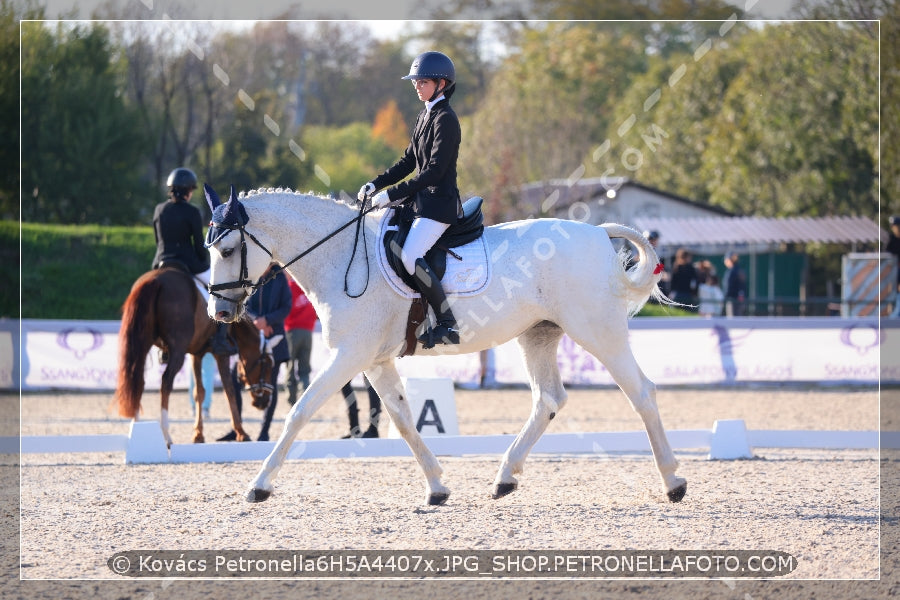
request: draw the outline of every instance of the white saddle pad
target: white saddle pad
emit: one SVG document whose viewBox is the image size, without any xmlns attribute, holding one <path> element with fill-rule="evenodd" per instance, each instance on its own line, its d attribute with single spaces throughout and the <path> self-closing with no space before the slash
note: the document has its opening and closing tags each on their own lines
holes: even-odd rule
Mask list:
<svg viewBox="0 0 900 600">
<path fill-rule="evenodd" d="M 445 272 L 442 281 L 445 294 L 459 296 L 473 296 L 483 291 L 489 283 L 491 273 L 488 247 L 482 235 L 477 240 L 451 250 L 463 259 L 457 259 L 448 253 Z M 381 221 L 376 245 L 379 269 L 394 290 L 403 297 L 411 299 L 420 296 L 419 292 L 410 288 L 389 265 L 383 241 L 385 233 L 389 230 L 396 230 L 398 227 L 388 225 L 394 209 L 387 210 Z"/>
</svg>

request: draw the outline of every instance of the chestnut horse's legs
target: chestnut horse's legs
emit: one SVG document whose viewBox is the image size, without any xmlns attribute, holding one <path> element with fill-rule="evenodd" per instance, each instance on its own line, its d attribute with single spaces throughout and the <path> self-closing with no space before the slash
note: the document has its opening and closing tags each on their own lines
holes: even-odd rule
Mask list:
<svg viewBox="0 0 900 600">
<path fill-rule="evenodd" d="M 231 418 L 232 429 L 236 434 L 236 441 L 250 441 L 250 437 L 244 430 L 242 426 L 242 417 L 237 405 L 235 390 L 230 371 L 230 361 L 228 355 L 214 355 L 217 365 L 224 392 L 228 402 Z"/>
<path fill-rule="evenodd" d="M 168 448 L 172 446 L 173 441 L 169 429 L 169 399 L 173 389 L 175 376 L 180 370 L 184 363 L 186 355 L 182 349 L 173 348 L 173 345 L 169 345 L 170 350 L 170 354 L 168 362 L 161 378 L 161 384 L 160 388 L 161 400 L 160 425 Z"/>
<path fill-rule="evenodd" d="M 192 369 L 194 380 L 194 395 L 193 400 L 195 404 L 196 410 L 193 439 L 194 443 L 204 443 L 202 412 L 202 405 L 205 398 L 205 388 L 203 383 L 202 370 L 202 366 L 203 354 L 191 355 L 192 363 Z"/>
</svg>

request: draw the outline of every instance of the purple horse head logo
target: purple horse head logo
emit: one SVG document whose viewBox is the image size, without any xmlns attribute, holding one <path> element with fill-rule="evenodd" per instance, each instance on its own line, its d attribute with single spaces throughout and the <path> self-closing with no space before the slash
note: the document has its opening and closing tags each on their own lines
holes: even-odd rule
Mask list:
<svg viewBox="0 0 900 600">
<path fill-rule="evenodd" d="M 57 338 L 57 344 L 64 349 L 73 353 L 78 360 L 83 360 L 87 353 L 91 352 L 99 348 L 103 345 L 103 336 L 101 332 L 92 329 L 88 329 L 79 331 L 73 328 L 69 328 L 59 332 Z"/>
</svg>

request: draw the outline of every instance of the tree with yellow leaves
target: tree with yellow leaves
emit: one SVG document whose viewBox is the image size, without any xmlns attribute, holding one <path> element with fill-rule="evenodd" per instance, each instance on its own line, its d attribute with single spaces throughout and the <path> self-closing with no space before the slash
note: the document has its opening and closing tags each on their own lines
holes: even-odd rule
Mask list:
<svg viewBox="0 0 900 600">
<path fill-rule="evenodd" d="M 391 99 L 383 106 L 378 111 L 375 117 L 372 130 L 373 138 L 380 139 L 390 147 L 398 151 L 404 150 L 407 146 L 409 142 L 409 135 L 408 128 L 406 124 L 395 100 Z"/>
</svg>

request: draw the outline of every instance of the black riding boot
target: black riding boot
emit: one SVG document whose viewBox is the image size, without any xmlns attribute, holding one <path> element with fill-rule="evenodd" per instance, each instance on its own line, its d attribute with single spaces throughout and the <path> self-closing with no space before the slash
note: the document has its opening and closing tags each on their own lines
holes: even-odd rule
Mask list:
<svg viewBox="0 0 900 600">
<path fill-rule="evenodd" d="M 341 390 L 348 410 L 348 416 L 350 428 L 350 433 L 341 439 L 357 438 L 361 436 L 359 424 L 358 406 L 355 394 L 351 382 L 347 382 Z"/>
<path fill-rule="evenodd" d="M 416 260 L 416 270 L 414 278 L 422 295 L 434 311 L 437 323 L 434 329 L 430 328 L 418 338 L 425 349 L 431 349 L 436 343 L 447 344 L 459 344 L 459 335 L 456 320 L 448 303 L 441 282 L 424 259 L 420 258 Z"/>
<path fill-rule="evenodd" d="M 380 421 L 381 407 L 381 400 L 374 388 L 364 375 L 364 381 L 367 387 L 369 399 L 369 426 L 367 430 L 362 433 L 361 437 L 366 438 L 378 438 L 379 434 L 378 429 Z"/>
</svg>

